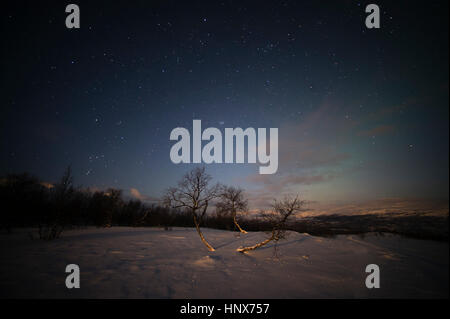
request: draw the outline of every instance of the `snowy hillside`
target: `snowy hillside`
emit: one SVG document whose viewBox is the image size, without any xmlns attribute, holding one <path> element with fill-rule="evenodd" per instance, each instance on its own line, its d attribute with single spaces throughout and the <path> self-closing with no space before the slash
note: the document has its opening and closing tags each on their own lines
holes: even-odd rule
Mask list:
<svg viewBox="0 0 450 319">
<path fill-rule="evenodd" d="M 63 238 L 53 241 L 30 240 L 28 231 L 22 230 L 0 235 L 0 297 L 125 298 L 310 298 L 425 297 L 448 297 L 448 243 L 410 239 L 392 235 L 378 236 L 371 234 L 364 238 L 354 235 L 339 236 L 335 238 L 324 238 L 291 232 L 286 240 L 279 242 L 277 252 L 272 244 L 245 254 L 234 251 L 240 246 L 256 243 L 266 237 L 265 233 L 256 232 L 240 235 L 236 232 L 207 229 L 203 229 L 205 236 L 217 250 L 209 253 L 201 242 L 194 228 L 175 228 L 171 231 L 155 228 L 116 227 L 108 229 L 91 228 L 64 232 Z M 365 266 L 374 263 L 379 265 L 381 273 L 381 288 L 368 290 L 365 285 Z M 68 290 L 65 286 L 65 268 L 67 264 L 76 264 L 80 267 L 81 288 Z"/>
</svg>

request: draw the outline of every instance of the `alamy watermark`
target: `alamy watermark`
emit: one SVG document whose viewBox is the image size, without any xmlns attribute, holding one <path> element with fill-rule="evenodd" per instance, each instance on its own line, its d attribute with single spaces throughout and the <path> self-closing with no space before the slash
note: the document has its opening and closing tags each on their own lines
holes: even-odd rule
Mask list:
<svg viewBox="0 0 450 319">
<path fill-rule="evenodd" d="M 223 142 L 222 133 L 219 129 L 212 127 L 206 128 L 202 133 L 201 120 L 193 120 L 192 143 L 191 142 L 191 135 L 188 129 L 181 127 L 174 128 L 170 134 L 170 141 L 177 141 L 172 147 L 170 151 L 170 158 L 172 162 L 176 164 L 183 163 L 235 163 L 245 163 L 245 156 L 248 163 L 259 163 L 266 166 L 259 166 L 259 174 L 275 174 L 278 168 L 278 128 L 270 128 L 270 133 L 268 136 L 265 128 L 261 128 L 255 129 L 251 127 L 245 129 L 239 128 L 225 128 L 224 133 L 225 137 Z M 209 141 L 207 144 L 202 147 L 202 141 Z M 247 140 L 247 152 L 245 152 L 245 140 Z"/>
<path fill-rule="evenodd" d="M 80 269 L 78 265 L 74 264 L 70 264 L 66 266 L 65 272 L 70 274 L 66 277 L 65 283 L 67 288 L 69 289 L 76 288 L 80 288 Z"/>
<path fill-rule="evenodd" d="M 374 4 L 370 4 L 366 6 L 365 12 L 370 14 L 366 17 L 365 24 L 368 29 L 370 29 L 374 28 L 379 29 L 380 27 L 380 9 L 378 5 Z"/>
<path fill-rule="evenodd" d="M 365 269 L 366 273 L 370 273 L 366 278 L 365 283 L 366 287 L 370 289 L 375 288 L 380 288 L 380 269 L 378 265 L 374 264 L 368 264 Z"/>
</svg>

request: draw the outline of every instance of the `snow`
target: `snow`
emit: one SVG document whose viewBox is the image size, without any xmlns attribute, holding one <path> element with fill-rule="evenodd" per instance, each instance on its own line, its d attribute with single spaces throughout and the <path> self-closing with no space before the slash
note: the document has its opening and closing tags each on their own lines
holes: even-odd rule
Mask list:
<svg viewBox="0 0 450 319">
<path fill-rule="evenodd" d="M 88 228 L 63 232 L 63 238 L 52 241 L 31 240 L 29 234 L 30 230 L 17 230 L 10 234 L 0 234 L 0 297 L 27 298 L 373 298 L 423 298 L 448 297 L 448 243 L 413 239 L 393 235 L 377 236 L 371 233 L 363 237 L 355 235 L 341 235 L 334 238 L 325 238 L 290 232 L 287 239 L 278 243 L 276 252 L 273 243 L 244 254 L 235 251 L 242 245 L 252 245 L 268 237 L 264 232 L 251 232 L 247 234 L 211 229 L 202 229 L 207 240 L 216 248 L 216 252 L 209 252 L 200 240 L 195 228 L 175 228 L 169 231 L 158 228 L 113 227 L 109 228 Z M 77 264 L 80 268 L 81 289 L 67 289 L 65 285 L 65 267 L 69 264 Z M 365 266 L 373 263 L 380 267 L 381 289 L 368 289 L 365 285 Z"/>
</svg>

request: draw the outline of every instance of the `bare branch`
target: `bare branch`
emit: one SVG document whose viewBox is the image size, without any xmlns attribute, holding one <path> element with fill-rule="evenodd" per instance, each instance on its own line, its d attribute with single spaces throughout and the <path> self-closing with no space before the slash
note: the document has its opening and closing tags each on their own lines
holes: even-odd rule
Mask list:
<svg viewBox="0 0 450 319">
<path fill-rule="evenodd" d="M 236 250 L 242 252 L 250 251 L 263 246 L 272 241 L 277 241 L 285 238 L 286 229 L 286 225 L 289 217 L 303 210 L 303 208 L 305 201 L 299 199 L 298 195 L 294 198 L 287 196 L 280 200 L 274 200 L 274 203 L 272 205 L 273 212 L 264 215 L 266 219 L 271 222 L 272 228 L 271 236 L 265 240 L 259 243 L 252 246 L 242 247 Z"/>
</svg>

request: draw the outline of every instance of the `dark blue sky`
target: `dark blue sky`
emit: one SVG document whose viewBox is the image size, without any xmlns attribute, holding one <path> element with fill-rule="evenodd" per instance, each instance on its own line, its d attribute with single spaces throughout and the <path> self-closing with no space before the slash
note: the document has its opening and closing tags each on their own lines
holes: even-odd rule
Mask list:
<svg viewBox="0 0 450 319">
<path fill-rule="evenodd" d="M 170 130 L 179 126 L 192 130 L 192 119 L 201 119 L 203 127 L 275 127 L 279 128 L 279 169 L 276 175 L 260 176 L 255 164 L 213 164 L 206 167 L 217 181 L 246 187 L 254 208 L 264 206 L 269 198 L 291 192 L 302 192 L 307 199 L 318 201 L 348 201 L 387 198 L 448 198 L 449 185 L 448 30 L 448 2 L 376 1 L 382 12 L 380 29 L 366 29 L 364 7 L 371 2 L 339 1 L 75 1 L 81 8 L 81 28 L 73 31 L 65 28 L 65 2 L 43 2 L 6 4 L 2 11 L 2 66 L 1 149 L 0 175 L 28 171 L 47 181 L 55 181 L 71 163 L 77 185 L 101 188 L 116 187 L 142 197 L 158 197 L 165 188 L 175 183 L 193 164 L 174 165 L 170 160 L 169 151 L 174 142 L 169 141 Z"/>
</svg>

